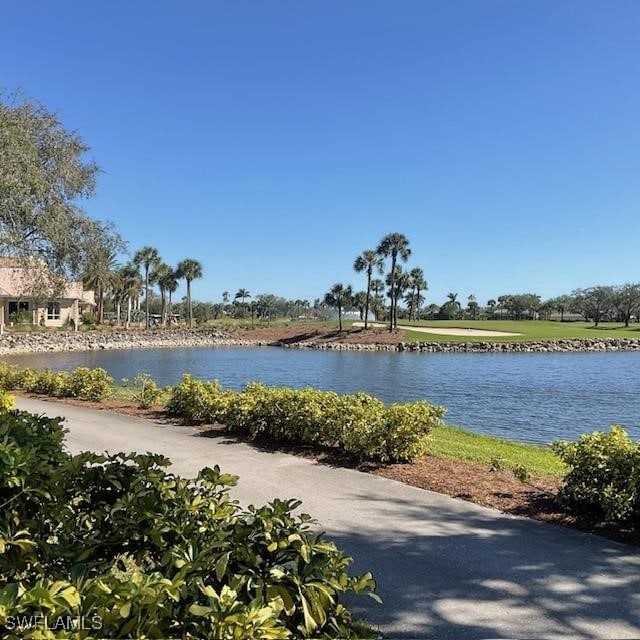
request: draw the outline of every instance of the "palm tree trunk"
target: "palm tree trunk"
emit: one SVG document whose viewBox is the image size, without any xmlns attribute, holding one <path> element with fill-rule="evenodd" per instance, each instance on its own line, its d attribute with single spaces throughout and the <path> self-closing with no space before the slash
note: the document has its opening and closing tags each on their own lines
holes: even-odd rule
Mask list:
<svg viewBox="0 0 640 640">
<path fill-rule="evenodd" d="M 367 272 L 367 290 L 366 295 L 365 310 L 364 325 L 365 331 L 368 327 L 368 320 L 370 300 L 371 277 L 372 275 L 371 268 L 369 268 Z"/>
<path fill-rule="evenodd" d="M 338 305 L 337 309 L 338 309 L 339 329 L 340 332 L 342 332 L 342 309 L 341 305 Z"/>
<path fill-rule="evenodd" d="M 192 310 L 191 291 L 190 287 L 191 281 L 187 278 L 187 301 L 188 305 L 189 323 L 189 328 L 192 329 L 193 327 L 193 314 Z"/>
<path fill-rule="evenodd" d="M 391 290 L 390 299 L 391 303 L 390 316 L 390 321 L 389 332 L 392 332 L 394 327 L 394 308 L 395 286 L 395 278 L 396 256 L 394 255 L 392 256 L 391 271 L 391 281 L 390 286 Z"/>
<path fill-rule="evenodd" d="M 127 312 L 126 329 L 128 330 L 130 327 L 131 320 L 132 306 L 132 300 L 131 295 L 128 295 L 127 300 Z"/>
<path fill-rule="evenodd" d="M 172 317 L 172 294 L 171 290 L 169 290 L 168 295 L 168 308 L 167 312 L 168 320 L 168 324 L 171 325 Z"/>
<path fill-rule="evenodd" d="M 119 328 L 121 321 L 121 303 L 119 298 L 116 305 L 117 325 Z"/>
<path fill-rule="evenodd" d="M 149 305 L 149 268 L 150 267 L 146 266 L 145 271 L 145 280 L 146 314 L 146 328 L 148 329 L 150 328 Z"/>
</svg>

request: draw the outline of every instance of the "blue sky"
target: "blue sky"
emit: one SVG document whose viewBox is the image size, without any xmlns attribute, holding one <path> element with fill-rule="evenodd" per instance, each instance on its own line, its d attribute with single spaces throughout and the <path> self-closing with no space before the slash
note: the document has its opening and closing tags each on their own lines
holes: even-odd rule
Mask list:
<svg viewBox="0 0 640 640">
<path fill-rule="evenodd" d="M 0 84 L 41 100 L 84 137 L 101 169 L 97 196 L 85 204 L 89 214 L 114 221 L 134 250 L 144 244 L 156 245 L 170 264 L 189 256 L 202 260 L 207 277 L 193 285 L 195 298 L 219 300 L 223 291 L 275 292 L 291 298 L 320 296 L 335 281 L 362 283 L 351 268 L 354 257 L 392 230 L 407 234 L 414 252 L 410 265 L 423 267 L 430 285 L 427 302 L 441 302 L 448 291 L 476 295 L 481 302 L 503 293 L 533 291 L 547 297 L 582 286 L 640 280 L 638 241 L 640 234 L 640 4 L 636 1 L 479 0 L 465 1 L 315 1 L 88 2 L 23 0 L 4 4 L 0 32 Z"/>
</svg>

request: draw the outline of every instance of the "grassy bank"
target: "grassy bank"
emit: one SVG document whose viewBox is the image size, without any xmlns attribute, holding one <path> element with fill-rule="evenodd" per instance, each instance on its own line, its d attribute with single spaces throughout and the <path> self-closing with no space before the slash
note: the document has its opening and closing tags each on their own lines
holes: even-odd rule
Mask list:
<svg viewBox="0 0 640 640">
<path fill-rule="evenodd" d="M 474 329 L 515 333 L 520 334 L 516 336 L 497 336 L 493 337 L 440 335 L 408 330 L 404 332 L 406 342 L 522 342 L 561 339 L 635 338 L 640 340 L 640 324 L 634 323 L 628 329 L 619 323 L 604 323 L 595 329 L 591 323 L 585 322 L 564 322 L 536 320 L 523 320 L 519 321 L 501 320 L 448 320 L 441 321 L 424 321 L 402 322 L 398 323 L 408 326 L 418 326 L 434 328 L 447 328 Z"/>
<path fill-rule="evenodd" d="M 567 469 L 560 459 L 548 448 L 527 444 L 513 442 L 471 432 L 452 426 L 444 426 L 433 429 L 430 448 L 430 453 L 436 457 L 491 465 L 496 464 L 505 468 L 524 467 L 530 474 L 536 476 L 543 475 L 562 477 Z"/>
</svg>

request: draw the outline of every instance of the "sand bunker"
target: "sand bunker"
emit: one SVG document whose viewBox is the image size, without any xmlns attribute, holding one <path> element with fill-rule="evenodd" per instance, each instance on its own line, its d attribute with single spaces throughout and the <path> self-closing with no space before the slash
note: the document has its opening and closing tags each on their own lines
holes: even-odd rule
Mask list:
<svg viewBox="0 0 640 640">
<path fill-rule="evenodd" d="M 517 333 L 496 331 L 467 328 L 439 327 L 416 326 L 398 325 L 398 329 L 440 335 L 463 336 L 490 337 L 499 337 L 518 336 L 523 334 Z M 369 326 L 382 327 L 387 326 L 381 323 L 369 323 Z M 360 327 L 364 326 L 364 322 L 354 322 L 353 327 Z"/>
</svg>

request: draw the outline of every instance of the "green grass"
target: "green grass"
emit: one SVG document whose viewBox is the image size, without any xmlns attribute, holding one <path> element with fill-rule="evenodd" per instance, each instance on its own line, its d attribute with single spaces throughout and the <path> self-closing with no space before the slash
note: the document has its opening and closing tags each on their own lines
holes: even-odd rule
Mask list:
<svg viewBox="0 0 640 640">
<path fill-rule="evenodd" d="M 408 330 L 405 331 L 405 342 L 521 342 L 560 339 L 591 338 L 633 338 L 640 339 L 640 324 L 634 323 L 628 329 L 619 323 L 602 323 L 598 328 L 594 328 L 592 324 L 587 322 L 564 322 L 537 320 L 523 320 L 519 321 L 503 320 L 437 320 L 435 321 L 417 321 L 407 322 L 399 321 L 399 324 L 407 326 L 422 326 L 436 328 L 466 328 L 517 333 L 522 334 L 518 336 L 486 337 L 482 336 L 456 336 L 432 334 Z"/>
<path fill-rule="evenodd" d="M 558 477 L 563 476 L 567 469 L 564 464 L 550 449 L 534 445 L 517 443 L 488 436 L 477 434 L 452 426 L 442 426 L 434 429 L 431 442 L 430 453 L 437 457 L 487 464 L 491 464 L 494 460 L 499 459 L 504 468 L 513 468 L 520 465 L 524 467 L 533 475 L 546 475 Z"/>
</svg>

